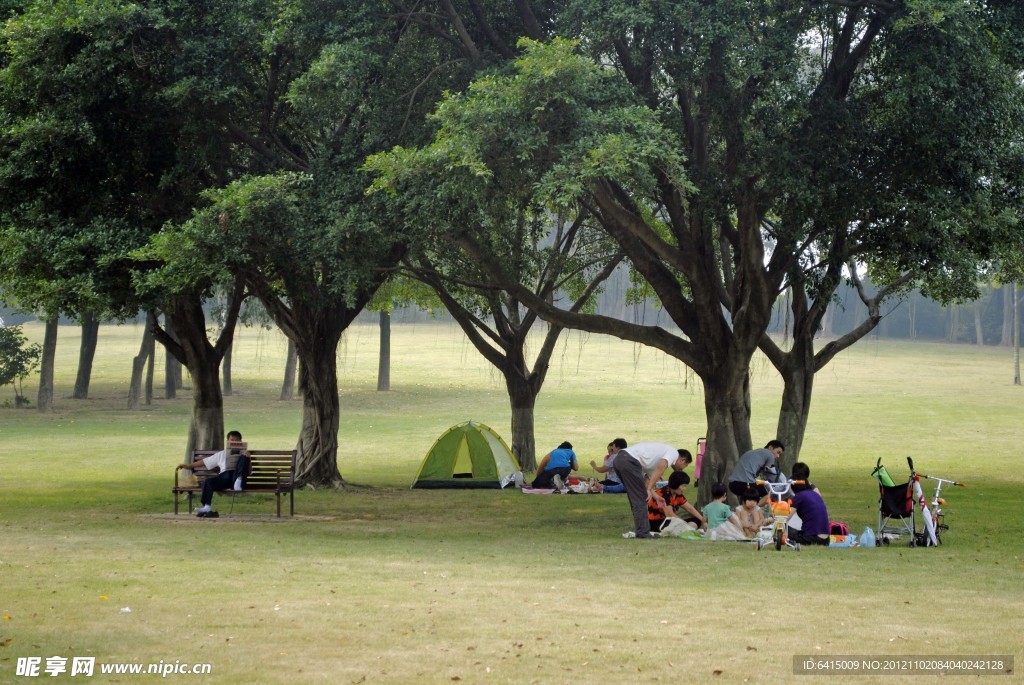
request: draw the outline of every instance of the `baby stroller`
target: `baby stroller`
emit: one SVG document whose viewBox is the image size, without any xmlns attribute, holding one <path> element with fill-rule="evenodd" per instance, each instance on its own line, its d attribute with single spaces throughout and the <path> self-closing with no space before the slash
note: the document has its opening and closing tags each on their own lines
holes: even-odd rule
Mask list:
<svg viewBox="0 0 1024 685">
<path fill-rule="evenodd" d="M 880 491 L 878 533 L 876 540 L 877 545 L 888 545 L 891 541 L 900 539 L 904 535 L 908 535 L 910 547 L 916 545 L 916 521 L 912 479 L 902 484 L 896 485 L 879 459 L 871 475 L 878 480 Z"/>
<path fill-rule="evenodd" d="M 966 484 L 943 478 L 917 473 L 914 468 L 913 459 L 907 457 L 910 475 L 907 485 L 894 485 L 879 458 L 872 475 L 879 479 L 880 489 L 879 539 L 883 545 L 887 542 L 886 533 L 892 534 L 892 527 L 887 524 L 894 518 L 898 518 L 903 527 L 898 530 L 910 534 L 910 546 L 937 546 L 941 543 L 940 532 L 948 529 L 943 520 L 942 507 L 946 504 L 940 495 L 943 484 L 966 488 Z M 936 481 L 935 492 L 930 504 L 924 496 L 920 482 L 921 478 Z M 922 528 L 920 533 L 916 532 L 916 511 L 919 507 Z M 909 527 L 905 522 L 910 517 Z"/>
</svg>

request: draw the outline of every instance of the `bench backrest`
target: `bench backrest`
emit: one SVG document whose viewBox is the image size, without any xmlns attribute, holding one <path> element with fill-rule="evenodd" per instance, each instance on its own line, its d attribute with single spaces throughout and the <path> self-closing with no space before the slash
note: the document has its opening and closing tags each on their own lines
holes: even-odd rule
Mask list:
<svg viewBox="0 0 1024 685">
<path fill-rule="evenodd" d="M 282 450 L 250 450 L 251 472 L 246 481 L 246 487 L 253 488 L 264 486 L 272 487 L 277 485 L 279 476 L 281 484 L 289 484 L 294 480 L 297 450 L 286 451 Z"/>
<path fill-rule="evenodd" d="M 297 450 L 249 450 L 251 465 L 251 472 L 246 481 L 247 488 L 274 487 L 278 485 L 279 471 L 281 484 L 291 484 L 294 479 L 295 473 Z M 219 450 L 195 450 L 191 453 L 193 462 L 214 454 Z M 207 475 L 201 468 L 196 471 L 200 476 Z"/>
</svg>

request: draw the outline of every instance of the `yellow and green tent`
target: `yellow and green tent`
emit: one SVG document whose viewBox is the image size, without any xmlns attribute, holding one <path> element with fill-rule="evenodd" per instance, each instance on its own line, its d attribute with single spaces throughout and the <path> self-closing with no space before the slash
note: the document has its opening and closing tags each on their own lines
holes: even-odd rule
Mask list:
<svg viewBox="0 0 1024 685">
<path fill-rule="evenodd" d="M 513 482 L 515 473 L 521 470 L 517 460 L 503 439 L 487 425 L 473 421 L 467 421 L 451 427 L 439 437 L 425 456 L 412 488 L 503 488 Z"/>
</svg>

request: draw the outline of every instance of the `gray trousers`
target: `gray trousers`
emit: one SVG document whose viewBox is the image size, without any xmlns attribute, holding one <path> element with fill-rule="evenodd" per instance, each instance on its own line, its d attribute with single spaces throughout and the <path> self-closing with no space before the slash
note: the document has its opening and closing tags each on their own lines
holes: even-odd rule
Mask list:
<svg viewBox="0 0 1024 685">
<path fill-rule="evenodd" d="M 625 489 L 628 497 L 634 522 L 636 538 L 651 537 L 650 524 L 648 517 L 648 507 L 647 486 L 643 469 L 639 461 L 625 450 L 620 450 L 615 457 L 614 466 Z"/>
</svg>

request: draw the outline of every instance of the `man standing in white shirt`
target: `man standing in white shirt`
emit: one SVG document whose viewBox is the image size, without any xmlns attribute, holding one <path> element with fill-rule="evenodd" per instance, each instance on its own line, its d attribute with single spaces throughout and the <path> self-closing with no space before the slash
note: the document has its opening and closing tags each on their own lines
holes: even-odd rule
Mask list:
<svg viewBox="0 0 1024 685">
<path fill-rule="evenodd" d="M 635 538 L 648 539 L 652 537 L 647 512 L 647 504 L 664 472 L 670 467 L 675 471 L 682 471 L 693 459 L 688 450 L 675 448 L 665 443 L 653 442 L 641 442 L 629 447 L 623 438 L 616 438 L 612 443 L 615 453 L 615 468 L 628 496 L 635 526 Z"/>
</svg>

